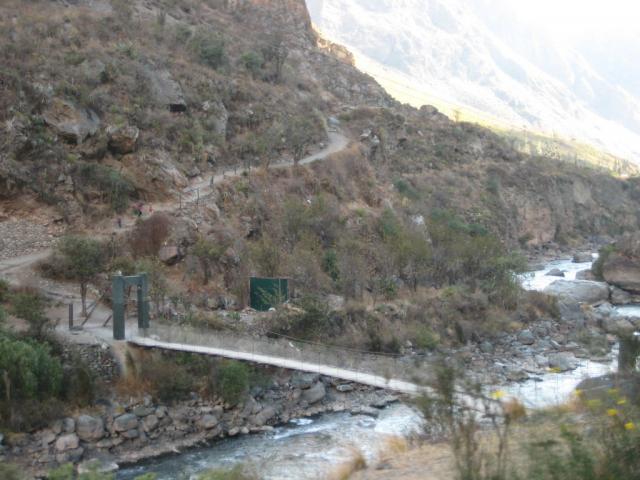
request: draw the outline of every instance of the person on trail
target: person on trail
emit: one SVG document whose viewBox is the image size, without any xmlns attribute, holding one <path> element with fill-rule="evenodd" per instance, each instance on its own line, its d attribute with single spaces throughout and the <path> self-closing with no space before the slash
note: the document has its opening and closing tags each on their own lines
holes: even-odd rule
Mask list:
<svg viewBox="0 0 640 480">
<path fill-rule="evenodd" d="M 153 208 L 151 204 L 149 206 L 149 214 L 151 215 L 153 212 Z"/>
<path fill-rule="evenodd" d="M 122 219 L 123 218 L 119 217 L 117 219 L 117 224 L 119 229 L 123 228 L 122 227 Z"/>
</svg>

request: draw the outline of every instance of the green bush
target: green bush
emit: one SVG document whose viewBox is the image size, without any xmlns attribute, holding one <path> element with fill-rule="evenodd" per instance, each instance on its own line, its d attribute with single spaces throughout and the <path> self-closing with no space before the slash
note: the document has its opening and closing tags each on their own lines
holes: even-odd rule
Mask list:
<svg viewBox="0 0 640 480">
<path fill-rule="evenodd" d="M 217 382 L 220 394 L 225 401 L 231 404 L 237 404 L 242 400 L 249 388 L 250 373 L 250 368 L 244 363 L 233 361 L 225 361 L 220 366 L 217 373 Z"/>
<path fill-rule="evenodd" d="M 431 350 L 435 349 L 438 345 L 440 339 L 437 333 L 433 332 L 429 327 L 425 326 L 420 326 L 416 332 L 413 341 L 416 347 L 425 350 Z"/>
<path fill-rule="evenodd" d="M 262 68 L 264 64 L 264 59 L 261 53 L 253 51 L 250 51 L 243 54 L 240 59 L 240 62 L 243 67 L 255 77 L 256 77 Z"/>
<path fill-rule="evenodd" d="M 83 162 L 74 165 L 72 172 L 75 179 L 74 185 L 80 190 L 83 191 L 90 187 L 96 188 L 103 194 L 103 201 L 107 201 L 111 206 L 113 210 L 120 213 L 126 210 L 129 203 L 130 197 L 135 191 L 132 184 L 117 171 L 101 164 Z"/>
<path fill-rule="evenodd" d="M 9 282 L 8 281 L 4 279 L 0 279 L 0 303 L 3 303 L 9 300 L 10 286 Z"/>
<path fill-rule="evenodd" d="M 24 320 L 29 324 L 29 334 L 37 338 L 44 338 L 52 327 L 52 325 L 45 313 L 46 300 L 39 292 L 32 290 L 25 289 L 14 293 L 11 298 L 11 304 L 12 312 L 15 316 Z"/>
<path fill-rule="evenodd" d="M 60 362 L 50 354 L 50 349 L 47 345 L 40 343 L 15 339 L 5 334 L 0 334 L 0 371 L 5 372 L 8 376 L 10 392 L 5 391 L 5 383 L 0 383 L 0 398 L 5 399 L 9 393 L 11 400 L 46 399 L 50 396 L 57 396 L 61 390 L 63 371 Z"/>
<path fill-rule="evenodd" d="M 198 384 L 186 367 L 184 367 L 168 360 L 153 360 L 143 363 L 139 373 L 140 380 L 148 384 L 156 397 L 160 402 L 167 403 L 171 403 L 189 398 L 190 393 L 198 389 Z"/>
<path fill-rule="evenodd" d="M 225 40 L 212 32 L 199 32 L 194 39 L 192 43 L 200 61 L 204 64 L 214 69 L 217 69 L 225 65 L 227 61 L 225 50 Z"/>
</svg>

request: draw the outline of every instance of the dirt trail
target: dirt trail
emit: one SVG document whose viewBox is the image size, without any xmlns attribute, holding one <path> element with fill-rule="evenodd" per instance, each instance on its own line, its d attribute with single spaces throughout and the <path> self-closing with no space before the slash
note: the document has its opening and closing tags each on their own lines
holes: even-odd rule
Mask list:
<svg viewBox="0 0 640 480">
<path fill-rule="evenodd" d="M 78 285 L 41 278 L 37 270 L 36 265 L 52 253 L 50 247 L 23 255 L 11 256 L 11 252 L 0 252 L 0 276 L 16 286 L 23 285 L 33 286 L 41 289 L 53 302 L 47 314 L 58 323 L 57 330 L 61 335 L 68 336 L 75 342 L 102 343 L 111 341 L 111 331 L 109 326 L 102 326 L 111 313 L 110 309 L 98 303 L 93 314 L 85 325 L 83 330 L 70 332 L 68 328 L 68 304 L 73 303 L 75 315 L 75 326 L 79 325 L 84 319 L 80 317 L 81 303 Z M 202 199 L 214 193 L 215 186 L 228 179 L 242 176 L 248 169 L 241 168 L 236 170 L 232 169 L 208 178 L 196 180 L 181 192 L 181 197 L 159 204 L 154 204 L 154 211 L 175 213 L 183 205 L 195 202 L 198 198 Z M 349 139 L 337 131 L 328 131 L 329 143 L 325 148 L 302 159 L 299 163 L 304 165 L 323 160 L 349 146 Z M 107 228 L 93 233 L 95 237 L 107 238 L 114 233 L 121 233 L 131 229 L 135 224 L 135 218 L 123 218 L 122 228 L 117 227 L 117 219 L 112 219 Z M 291 160 L 284 160 L 270 165 L 272 169 L 289 167 L 295 163 Z M 135 328 L 135 320 L 128 320 L 126 328 Z M 86 303 L 91 304 L 96 301 L 94 294 L 93 298 L 88 298 Z"/>
</svg>

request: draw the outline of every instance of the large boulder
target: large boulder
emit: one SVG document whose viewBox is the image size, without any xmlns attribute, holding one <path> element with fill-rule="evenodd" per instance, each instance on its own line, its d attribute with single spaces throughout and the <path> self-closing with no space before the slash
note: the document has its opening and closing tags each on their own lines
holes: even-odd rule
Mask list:
<svg viewBox="0 0 640 480">
<path fill-rule="evenodd" d="M 211 127 L 212 131 L 222 139 L 226 138 L 228 121 L 229 119 L 229 114 L 224 104 L 219 99 L 203 102 L 202 109 L 206 115 L 206 122 L 209 127 Z"/>
<path fill-rule="evenodd" d="M 628 257 L 618 253 L 612 253 L 606 259 L 602 267 L 602 273 L 604 278 L 607 282 L 628 292 L 640 294 L 640 258 L 636 258 Z"/>
<path fill-rule="evenodd" d="M 100 126 L 100 120 L 96 113 L 90 109 L 77 107 L 71 103 L 67 101 L 59 99 L 53 99 L 47 109 L 43 114 L 43 118 L 46 124 L 53 128 L 59 137 L 65 141 L 79 145 L 88 137 L 96 134 Z"/>
<path fill-rule="evenodd" d="M 557 280 L 544 289 L 544 293 L 555 296 L 565 301 L 577 303 L 586 303 L 593 304 L 609 300 L 609 288 L 607 284 L 603 282 L 598 282 L 582 280 Z"/>
<path fill-rule="evenodd" d="M 125 125 L 123 126 L 111 126 L 107 129 L 108 141 L 108 146 L 109 150 L 116 154 L 123 155 L 135 152 L 139 135 L 139 130 L 136 126 Z"/>
<path fill-rule="evenodd" d="M 80 439 L 87 442 L 100 440 L 104 435 L 104 424 L 102 418 L 94 417 L 87 415 L 83 415 L 78 417 L 76 423 L 76 433 Z"/>
<path fill-rule="evenodd" d="M 116 432 L 124 432 L 132 430 L 137 429 L 138 425 L 138 418 L 135 414 L 127 413 L 129 414 L 124 414 L 118 417 L 114 420 L 113 427 Z"/>
<path fill-rule="evenodd" d="M 155 70 L 147 69 L 145 73 L 149 81 L 149 85 L 153 96 L 156 102 L 160 106 L 165 107 L 174 112 L 186 112 L 187 106 L 182 88 L 178 82 L 174 80 L 170 72 L 163 70 Z"/>
<path fill-rule="evenodd" d="M 573 262 L 576 263 L 585 263 L 592 262 L 593 258 L 591 253 L 576 253 L 573 258 Z"/>
<path fill-rule="evenodd" d="M 323 400 L 326 394 L 326 390 L 323 383 L 319 381 L 314 386 L 309 389 L 302 392 L 302 399 L 309 404 L 313 404 Z"/>
<path fill-rule="evenodd" d="M 56 441 L 55 448 L 57 452 L 65 452 L 71 450 L 77 449 L 79 446 L 79 437 L 73 433 L 60 436 Z"/>
</svg>

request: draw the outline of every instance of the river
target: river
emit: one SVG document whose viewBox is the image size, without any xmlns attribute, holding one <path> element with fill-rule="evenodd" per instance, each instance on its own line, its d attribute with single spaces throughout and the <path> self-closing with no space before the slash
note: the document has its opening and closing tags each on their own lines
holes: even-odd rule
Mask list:
<svg viewBox="0 0 640 480">
<path fill-rule="evenodd" d="M 408 437 L 421 431 L 421 417 L 414 409 L 402 404 L 394 404 L 380 411 L 379 418 L 346 413 L 326 414 L 316 418 L 293 421 L 268 433 L 230 438 L 206 447 L 124 468 L 117 473 L 116 480 L 131 480 L 142 473 L 153 472 L 158 475 L 158 480 L 177 480 L 193 478 L 199 473 L 214 468 L 229 468 L 239 464 L 246 464 L 260 473 L 260 478 L 266 480 L 326 479 L 330 472 L 361 454 L 368 464 L 374 463 L 388 446 L 389 439 L 395 437 Z M 539 408 L 562 403 L 567 400 L 580 382 L 586 378 L 602 375 L 616 370 L 617 364 L 615 348 L 606 361 L 596 362 L 586 359 L 581 361 L 577 369 L 562 373 L 544 373 L 523 382 L 500 387 L 506 394 L 517 398 L 529 408 Z M 575 279 L 576 273 L 591 267 L 591 263 L 574 263 L 569 259 L 549 262 L 543 270 L 529 273 L 520 278 L 525 289 L 540 290 L 559 278 L 545 275 L 552 269 L 557 268 L 566 272 L 564 279 Z M 640 306 L 621 307 L 621 313 L 640 315 Z"/>
</svg>

